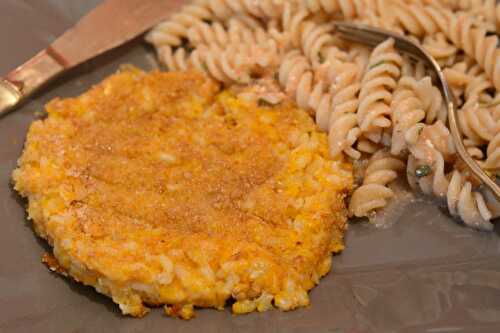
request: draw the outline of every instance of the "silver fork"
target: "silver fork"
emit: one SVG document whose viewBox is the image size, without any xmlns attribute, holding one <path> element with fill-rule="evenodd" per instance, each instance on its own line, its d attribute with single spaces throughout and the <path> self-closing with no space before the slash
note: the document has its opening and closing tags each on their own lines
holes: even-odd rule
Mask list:
<svg viewBox="0 0 500 333">
<path fill-rule="evenodd" d="M 463 143 L 460 127 L 457 122 L 457 111 L 454 105 L 454 101 L 447 82 L 439 65 L 431 55 L 424 49 L 409 39 L 399 34 L 389 31 L 355 23 L 343 22 L 336 22 L 335 24 L 338 31 L 343 39 L 367 45 L 374 47 L 388 38 L 393 38 L 395 42 L 395 48 L 416 60 L 422 61 L 433 72 L 434 80 L 441 92 L 445 100 L 447 108 L 448 118 L 451 134 L 459 156 L 465 163 L 475 176 L 479 178 L 485 186 L 491 190 L 498 200 L 500 200 L 500 188 L 481 168 L 478 164 L 468 153 Z"/>
</svg>

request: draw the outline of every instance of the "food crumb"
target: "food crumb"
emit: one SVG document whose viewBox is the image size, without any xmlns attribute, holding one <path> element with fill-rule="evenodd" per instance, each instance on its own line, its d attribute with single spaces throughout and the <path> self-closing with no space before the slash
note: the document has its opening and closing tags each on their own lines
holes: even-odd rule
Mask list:
<svg viewBox="0 0 500 333">
<path fill-rule="evenodd" d="M 50 271 L 58 273 L 62 275 L 67 276 L 67 273 L 65 269 L 61 266 L 60 265 L 56 258 L 50 253 L 47 252 L 42 255 L 42 259 L 41 260 L 42 262 Z"/>
<path fill-rule="evenodd" d="M 165 311 L 165 314 L 172 317 L 175 317 L 186 320 L 192 319 L 195 315 L 194 311 L 193 306 L 192 304 L 187 304 L 183 305 L 178 305 L 166 306 L 164 307 Z"/>
</svg>

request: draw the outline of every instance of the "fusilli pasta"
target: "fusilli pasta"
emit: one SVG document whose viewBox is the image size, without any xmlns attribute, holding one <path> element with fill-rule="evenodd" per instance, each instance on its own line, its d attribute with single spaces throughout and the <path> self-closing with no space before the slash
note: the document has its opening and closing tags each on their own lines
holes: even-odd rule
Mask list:
<svg viewBox="0 0 500 333">
<path fill-rule="evenodd" d="M 301 39 L 301 43 L 302 51 L 308 58 L 312 63 L 315 68 L 322 62 L 321 59 L 325 57 L 324 49 L 333 44 L 334 39 L 331 33 L 334 29 L 333 24 L 329 23 L 325 23 L 320 25 L 312 22 L 305 22 L 302 30 Z"/>
<path fill-rule="evenodd" d="M 179 13 L 173 15 L 170 19 L 160 23 L 152 30 L 147 34 L 146 39 L 149 42 L 153 44 L 157 47 L 166 46 L 178 46 L 182 44 L 182 40 L 187 36 L 188 29 L 195 24 L 212 18 L 212 13 L 205 6 L 194 4 L 185 6 Z"/>
<path fill-rule="evenodd" d="M 329 108 L 322 108 L 316 111 L 316 122 L 321 129 L 328 131 L 330 152 L 332 156 L 336 157 L 343 152 L 354 159 L 359 159 L 362 154 L 353 147 L 361 133 L 358 124 L 356 112 L 359 104 L 358 95 L 361 85 L 358 79 L 359 66 L 353 63 L 342 62 L 334 58 L 328 60 L 325 64 L 330 69 L 334 70 L 335 74 L 335 82 L 330 86 L 331 100 Z"/>
<path fill-rule="evenodd" d="M 405 163 L 387 152 L 380 150 L 372 156 L 365 171 L 364 176 L 363 184 L 354 191 L 351 198 L 349 206 L 350 214 L 359 217 L 366 216 L 375 209 L 387 206 L 387 201 L 393 197 L 394 193 L 387 185 L 398 177 L 398 172 L 405 171 Z"/>
<path fill-rule="evenodd" d="M 229 43 L 245 43 L 255 45 L 267 44 L 272 40 L 266 30 L 261 27 L 247 27 L 240 19 L 234 19 L 229 21 L 227 30 L 221 23 L 217 22 L 212 23 L 198 22 L 194 24 L 188 29 L 186 37 L 194 47 L 204 44 L 216 44 L 221 47 L 225 47 Z"/>
<path fill-rule="evenodd" d="M 334 14 L 341 13 L 345 19 L 352 19 L 359 16 L 366 9 L 366 5 L 370 2 L 369 1 L 359 0 L 306 0 L 302 2 L 308 10 L 314 13 L 319 11 L 323 11 L 329 14 Z"/>
<path fill-rule="evenodd" d="M 223 49 L 215 44 L 208 46 L 202 45 L 194 50 L 189 54 L 182 48 L 178 48 L 175 52 L 170 46 L 165 46 L 158 49 L 159 60 L 170 70 L 185 70 L 193 68 L 205 72 L 220 82 L 229 83 L 250 83 L 253 72 L 267 68 L 276 66 L 279 58 L 276 48 L 264 48 L 246 44 L 232 44 L 228 45 Z"/>
<path fill-rule="evenodd" d="M 302 108 L 312 111 L 313 115 L 320 108 L 329 108 L 329 101 L 330 97 L 328 94 L 324 94 L 325 84 L 321 81 L 315 82 L 314 74 L 312 70 L 311 65 L 306 57 L 298 50 L 293 50 L 285 56 L 279 69 L 279 82 L 287 94 L 296 100 L 297 105 Z"/>
<path fill-rule="evenodd" d="M 497 32 L 500 32 L 500 14 L 500 4 L 495 0 L 455 0 L 453 1 L 447 1 L 447 7 L 455 11 L 464 11 L 472 15 L 477 19 L 479 23 L 485 24 L 487 28 L 493 31 L 496 29 Z"/>
<path fill-rule="evenodd" d="M 453 43 L 456 46 L 461 49 L 478 63 L 492 82 L 496 89 L 500 89 L 500 51 L 497 47 L 499 38 L 495 35 L 488 36 L 486 28 L 475 26 L 474 21 L 468 13 L 461 12 L 455 15 L 447 9 L 430 5 L 424 6 L 417 4 L 405 4 L 401 2 L 395 8 L 396 15 L 396 20 L 405 30 L 418 37 L 422 37 L 425 35 L 433 35 L 440 31 L 446 35 Z"/>
<path fill-rule="evenodd" d="M 473 142 L 475 146 L 479 146 L 491 141 L 499 129 L 493 116 L 488 109 L 480 106 L 476 98 L 470 98 L 458 112 L 458 118 L 461 130 L 468 142 Z"/>
<path fill-rule="evenodd" d="M 197 0 L 198 5 L 204 6 L 209 9 L 218 20 L 226 20 L 236 15 L 243 14 L 261 18 L 274 18 L 280 16 L 283 11 L 284 1 L 276 0 L 261 0 L 257 1 L 249 0 Z"/>
<path fill-rule="evenodd" d="M 391 153 L 394 155 L 400 155 L 406 147 L 406 143 L 405 136 L 408 130 L 419 123 L 424 120 L 426 115 L 424 107 L 415 90 L 418 83 L 416 80 L 409 76 L 405 76 L 400 79 L 397 87 L 394 93 L 391 105 L 392 123 L 393 128 L 392 135 Z"/>
<path fill-rule="evenodd" d="M 448 130 L 438 121 L 437 125 L 428 126 L 424 129 L 427 133 L 423 132 L 411 149 L 412 153 L 408 161 L 407 169 L 408 183 L 414 188 L 420 188 L 425 194 L 434 195 L 439 198 L 445 198 L 450 212 L 453 216 L 459 216 L 466 225 L 483 230 L 491 230 L 494 226 L 488 221 L 493 217 L 482 195 L 478 192 L 472 190 L 472 183 L 463 173 L 458 170 L 454 170 L 450 175 L 446 175 L 445 163 L 446 159 L 450 157 L 452 152 L 445 147 L 447 146 L 451 147 L 451 137 Z M 425 135 L 436 131 L 433 137 Z M 448 144 L 441 144 L 448 141 Z"/>
<path fill-rule="evenodd" d="M 500 89 L 500 51 L 497 47 L 499 38 L 495 35 L 488 36 L 485 29 L 473 27 L 474 23 L 466 14 L 461 14 L 457 16 L 452 15 L 449 19 L 449 28 L 448 32 L 450 40 L 456 45 L 461 48 L 479 64 L 484 70 L 489 79 L 491 80 L 496 89 Z"/>
<path fill-rule="evenodd" d="M 425 36 L 422 42 L 423 47 L 428 51 L 433 58 L 442 66 L 451 66 L 455 62 L 457 58 L 458 48 L 447 40 L 447 39 L 443 33 L 438 33 L 434 35 Z"/>
<path fill-rule="evenodd" d="M 392 100 L 392 93 L 396 87 L 401 71 L 402 58 L 394 49 L 394 40 L 389 39 L 378 45 L 373 51 L 370 57 L 368 68 L 363 77 L 359 98 L 360 101 L 358 109 L 358 121 L 361 131 L 372 141 L 377 143 L 381 141 L 382 137 L 382 129 L 392 126 L 389 117 L 391 113 L 390 104 Z"/>
</svg>

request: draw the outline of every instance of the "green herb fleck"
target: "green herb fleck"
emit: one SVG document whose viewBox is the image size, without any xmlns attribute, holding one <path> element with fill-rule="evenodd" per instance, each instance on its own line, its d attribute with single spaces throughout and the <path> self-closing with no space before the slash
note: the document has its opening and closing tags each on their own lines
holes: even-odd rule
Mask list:
<svg viewBox="0 0 500 333">
<path fill-rule="evenodd" d="M 262 98 L 259 98 L 258 101 L 258 106 L 261 107 L 272 107 L 273 105 L 273 104 L 266 100 Z"/>
<path fill-rule="evenodd" d="M 381 60 L 383 61 L 380 61 L 370 66 L 369 65 L 369 69 L 372 69 L 385 63 L 385 61 Z"/>
<path fill-rule="evenodd" d="M 432 170 L 430 166 L 428 165 L 422 165 L 418 167 L 417 167 L 415 171 L 415 175 L 417 178 L 421 178 L 426 176 L 430 174 Z"/>
<path fill-rule="evenodd" d="M 208 69 L 207 64 L 203 63 L 201 65 L 202 69 L 206 72 L 208 72 Z"/>
</svg>

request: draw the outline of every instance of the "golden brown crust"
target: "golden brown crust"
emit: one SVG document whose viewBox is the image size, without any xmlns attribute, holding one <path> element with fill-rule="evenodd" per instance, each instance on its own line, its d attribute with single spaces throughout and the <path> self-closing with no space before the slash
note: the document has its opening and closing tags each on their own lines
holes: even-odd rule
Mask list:
<svg viewBox="0 0 500 333">
<path fill-rule="evenodd" d="M 50 271 L 60 274 L 64 276 L 68 276 L 67 271 L 62 267 L 54 256 L 50 253 L 44 253 L 41 260 L 43 264 L 45 264 Z"/>
<path fill-rule="evenodd" d="M 38 234 L 48 240 L 61 267 L 77 280 L 96 287 L 98 291 L 111 296 L 124 313 L 140 316 L 148 312 L 144 304 L 169 304 L 172 314 L 191 317 L 192 305 L 221 308 L 229 297 L 237 299 L 233 309 L 237 313 L 267 309 L 272 304 L 285 310 L 308 304 L 307 293 L 330 268 L 330 253 L 340 251 L 346 223 L 343 195 L 352 187 L 351 167 L 344 162 L 329 160 L 325 135 L 318 132 L 308 115 L 289 104 L 271 108 L 262 108 L 251 102 L 245 102 L 228 92 L 220 92 L 217 85 L 197 73 L 144 73 L 137 70 L 128 70 L 112 76 L 80 97 L 54 100 L 47 105 L 48 119 L 34 122 L 29 132 L 25 150 L 13 175 L 17 190 L 29 199 L 28 210 Z"/>
</svg>

